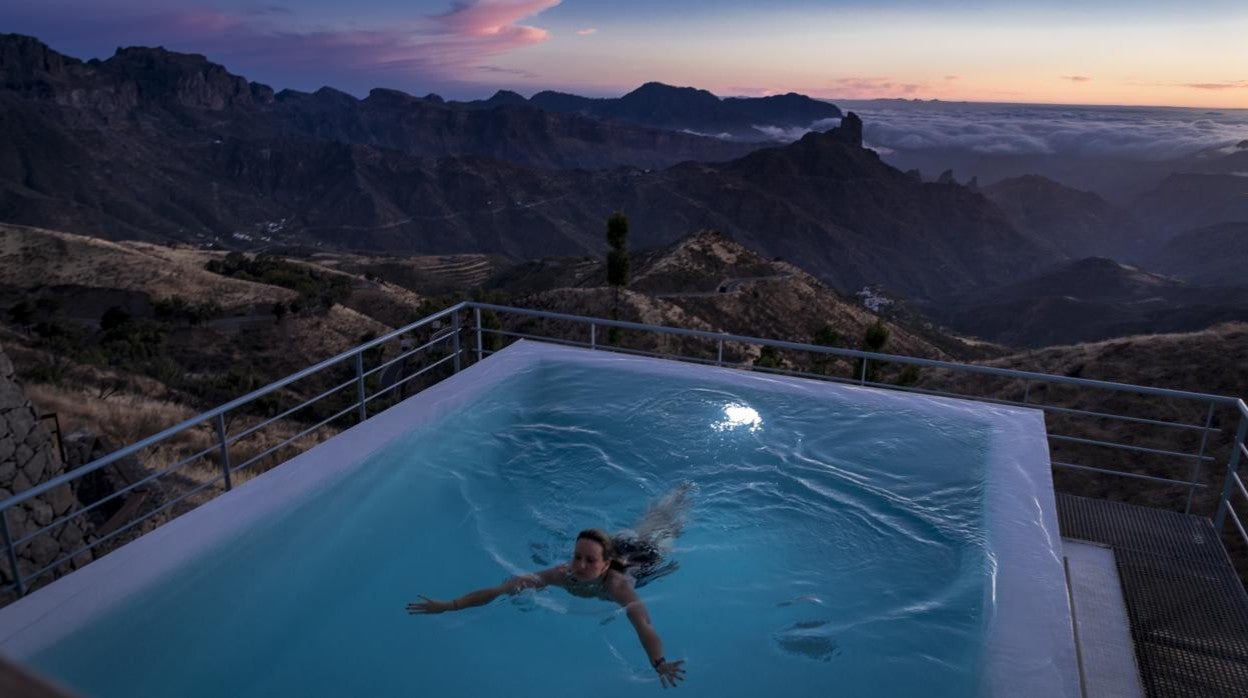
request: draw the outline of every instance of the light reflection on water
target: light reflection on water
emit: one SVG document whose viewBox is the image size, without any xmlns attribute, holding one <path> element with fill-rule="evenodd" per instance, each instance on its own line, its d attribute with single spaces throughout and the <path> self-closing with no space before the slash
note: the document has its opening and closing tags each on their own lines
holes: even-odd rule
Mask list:
<svg viewBox="0 0 1248 698">
<path fill-rule="evenodd" d="M 756 410 L 746 405 L 738 403 L 729 403 L 723 406 L 724 419 L 713 424 L 712 429 L 721 432 L 744 427 L 749 432 L 757 432 L 762 426 L 762 418 Z"/>
</svg>

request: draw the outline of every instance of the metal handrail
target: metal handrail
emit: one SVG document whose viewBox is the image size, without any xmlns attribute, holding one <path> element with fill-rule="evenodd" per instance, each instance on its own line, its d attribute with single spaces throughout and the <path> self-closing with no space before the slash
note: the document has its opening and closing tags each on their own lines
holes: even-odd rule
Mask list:
<svg viewBox="0 0 1248 698">
<path fill-rule="evenodd" d="M 1248 493 L 1238 473 L 1242 455 L 1248 459 L 1248 408 L 1242 399 L 1211 394 L 1135 385 L 817 345 L 726 333 L 605 319 L 467 301 L 456 304 L 299 371 L 0 502 L 0 527 L 15 581 L 10 586 L 25 594 L 25 583 L 46 572 L 223 479 L 229 490 L 230 476 L 356 409 L 361 421 L 369 418 L 367 403 L 448 362 L 459 372 L 465 352 L 479 362 L 495 352 L 484 348 L 483 335 L 529 338 L 595 349 L 724 366 L 724 344 L 762 346 L 862 360 L 860 375 L 854 378 L 735 364 L 731 365 L 752 370 L 1028 407 L 1065 414 L 1117 419 L 1156 426 L 1194 430 L 1202 434 L 1200 452 L 1195 454 L 1050 433 L 1051 439 L 1195 460 L 1189 481 L 1113 470 L 1081 464 L 1053 461 L 1051 465 L 1189 487 L 1188 506 L 1196 489 L 1210 487 L 1199 481 L 1200 463 L 1215 458 L 1205 454 L 1207 436 L 1223 430 L 1211 427 L 1214 405 L 1233 405 L 1239 412 L 1240 422 L 1214 524 L 1220 532 L 1227 514 L 1242 535 L 1244 531 L 1240 517 L 1230 503 L 1236 492 L 1248 499 Z M 120 494 L 116 493 L 83 509 L 66 514 L 40 529 L 14 541 L 10 535 L 7 510 L 188 430 L 217 422 L 218 443 L 134 483 L 126 492 L 220 448 L 222 474 L 48 566 L 24 577 L 17 571 L 16 547 Z M 1207 403 L 1210 408 L 1203 425 L 1144 418 L 1034 403 L 1029 400 L 1033 381 Z M 868 362 L 887 362 L 1025 381 L 1022 402 L 867 381 Z M 354 377 L 281 414 L 232 435 L 226 433 L 224 415 L 301 380 L 354 360 Z M 357 400 L 332 416 L 233 467 L 228 447 L 257 431 L 352 385 L 357 383 Z M 598 326 L 709 340 L 716 343 L 716 359 L 652 352 L 605 345 L 599 341 Z M 482 311 L 588 325 L 588 342 L 482 327 Z M 451 353 L 369 396 L 365 392 L 365 379 L 394 364 L 450 339 Z M 363 367 L 364 352 L 449 316 L 452 322 L 429 341 L 365 372 Z M 461 343 L 462 331 L 475 331 L 475 342 Z M 461 311 L 472 309 L 471 325 L 462 324 Z"/>
<path fill-rule="evenodd" d="M 222 415 L 329 367 L 351 358 L 394 338 L 466 308 L 468 302 L 462 302 L 357 347 L 320 362 L 310 367 L 260 388 L 225 404 L 179 423 L 127 447 L 123 448 L 12 497 L 0 503 L 0 509 L 6 509 L 46 493 L 55 488 L 158 443 L 191 427 Z"/>
<path fill-rule="evenodd" d="M 588 317 L 473 302 L 460 305 L 507 313 L 617 327 L 623 329 L 632 329 L 746 344 L 770 346 L 808 352 L 830 354 L 854 358 L 864 358 L 893 363 L 906 363 L 924 367 L 943 368 L 965 372 L 1037 380 L 1118 391 L 1192 400 L 1209 401 L 1230 405 L 1243 402 L 1237 398 L 1220 395 L 1145 386 L 983 366 L 946 361 L 800 343 L 725 333 Z"/>
<path fill-rule="evenodd" d="M 1229 513 L 1244 541 L 1248 545 L 1248 535 L 1232 506 L 1233 485 L 1238 484 L 1243 490 L 1243 484 L 1238 472 L 1242 457 L 1248 457 L 1248 407 L 1242 399 L 1237 401 L 1237 407 L 1240 414 L 1240 421 L 1233 446 L 1232 455 L 1229 463 L 1221 497 L 1214 521 L 1215 530 L 1222 531 L 1225 520 Z"/>
</svg>

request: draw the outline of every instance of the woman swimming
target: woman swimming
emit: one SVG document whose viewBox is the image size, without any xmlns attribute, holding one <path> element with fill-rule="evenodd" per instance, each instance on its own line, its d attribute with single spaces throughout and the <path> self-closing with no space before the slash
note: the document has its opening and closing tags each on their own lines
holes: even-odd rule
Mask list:
<svg viewBox="0 0 1248 698">
<path fill-rule="evenodd" d="M 662 641 L 652 624 L 645 605 L 634 589 L 675 569 L 675 562 L 663 563 L 659 546 L 679 533 L 684 496 L 688 489 L 686 484 L 670 494 L 653 507 L 639 526 L 637 536 L 612 538 L 599 529 L 582 530 L 577 536 L 571 561 L 536 573 L 514 577 L 496 586 L 477 590 L 450 601 L 437 601 L 421 595 L 422 601 L 409 603 L 406 608 L 409 614 L 428 614 L 456 611 L 487 604 L 503 594 L 516 594 L 526 589 L 539 589 L 549 586 L 558 586 L 577 596 L 596 597 L 612 600 L 624 607 L 653 668 L 658 674 L 663 687 L 675 686 L 685 678 L 684 660 L 666 661 Z"/>
</svg>

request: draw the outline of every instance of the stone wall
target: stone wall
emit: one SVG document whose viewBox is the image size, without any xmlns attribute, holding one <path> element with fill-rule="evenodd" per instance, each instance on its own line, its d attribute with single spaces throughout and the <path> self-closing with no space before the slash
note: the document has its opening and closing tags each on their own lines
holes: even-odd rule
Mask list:
<svg viewBox="0 0 1248 698">
<path fill-rule="evenodd" d="M 53 434 L 38 420 L 38 415 L 17 381 L 11 360 L 0 350 L 0 502 L 66 472 L 66 464 L 62 463 Z M 83 546 L 90 525 L 79 516 L 71 519 L 30 540 L 16 545 L 20 572 L 26 577 Z M 82 506 L 70 485 L 64 485 L 4 512 L 12 540 L 17 541 Z M 85 552 L 57 567 L 53 575 L 45 575 L 34 581 L 37 586 L 91 561 L 92 553 Z M 0 588 L 12 584 L 13 574 L 9 553 L 0 540 Z M 11 600 L 13 594 L 0 592 L 0 603 Z"/>
</svg>

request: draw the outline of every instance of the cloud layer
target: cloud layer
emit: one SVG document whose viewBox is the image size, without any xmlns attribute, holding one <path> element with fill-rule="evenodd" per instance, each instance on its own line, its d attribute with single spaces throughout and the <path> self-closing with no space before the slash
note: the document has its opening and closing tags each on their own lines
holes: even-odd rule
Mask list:
<svg viewBox="0 0 1248 698">
<path fill-rule="evenodd" d="M 1162 160 L 1187 155 L 1203 149 L 1225 146 L 1248 138 L 1248 110 L 1224 110 L 1076 107 L 931 103 L 900 103 L 877 102 L 848 106 L 864 119 L 864 138 L 877 145 L 898 151 L 955 148 L 983 154 L 1020 155 L 1054 155 L 1084 157 L 1115 157 L 1143 160 Z"/>
</svg>

